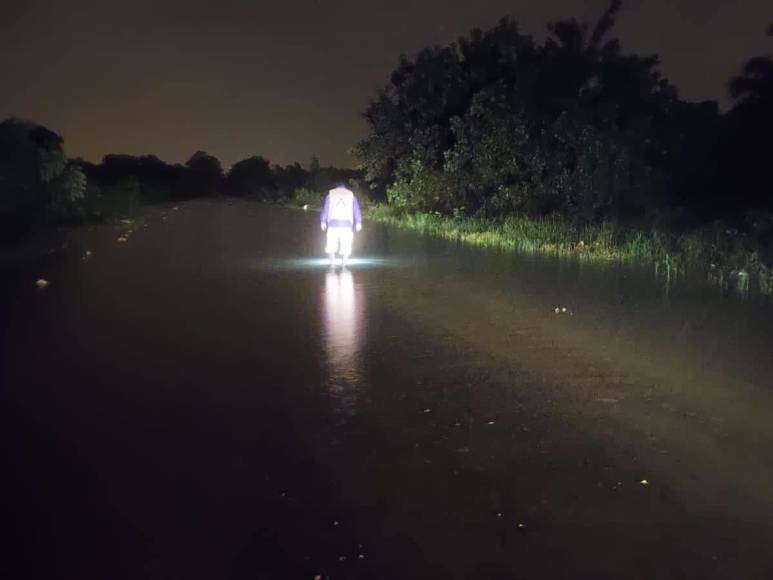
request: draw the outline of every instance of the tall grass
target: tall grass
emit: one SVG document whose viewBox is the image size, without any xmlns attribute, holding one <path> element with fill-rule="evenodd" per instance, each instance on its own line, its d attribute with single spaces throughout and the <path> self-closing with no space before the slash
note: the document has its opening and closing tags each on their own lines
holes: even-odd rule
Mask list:
<svg viewBox="0 0 773 580">
<path fill-rule="evenodd" d="M 632 229 L 616 223 L 581 223 L 557 216 L 537 218 L 514 216 L 498 219 L 463 217 L 447 217 L 436 214 L 403 214 L 386 205 L 374 205 L 367 208 L 367 216 L 373 220 L 435 236 L 485 247 L 494 247 L 526 253 L 565 257 L 594 262 L 615 262 L 653 266 L 655 274 L 671 281 L 688 272 L 700 272 L 720 286 L 746 292 L 756 283 L 761 293 L 773 295 L 773 268 L 762 262 L 753 244 L 716 227 L 679 235 L 650 230 Z"/>
</svg>

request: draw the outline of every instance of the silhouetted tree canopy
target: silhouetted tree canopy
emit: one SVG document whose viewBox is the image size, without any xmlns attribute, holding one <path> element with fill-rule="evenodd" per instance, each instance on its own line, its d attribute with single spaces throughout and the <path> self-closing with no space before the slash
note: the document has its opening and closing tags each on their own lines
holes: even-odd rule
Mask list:
<svg viewBox="0 0 773 580">
<path fill-rule="evenodd" d="M 7 238 L 21 234 L 38 221 L 45 219 L 45 213 L 59 207 L 63 208 L 78 201 L 84 194 L 85 178 L 78 167 L 69 165 L 62 149 L 63 140 L 59 135 L 42 126 L 29 122 L 13 119 L 0 123 L 0 236 Z"/>
<path fill-rule="evenodd" d="M 273 197 L 274 178 L 268 161 L 261 156 L 254 156 L 240 161 L 233 165 L 226 179 L 226 189 L 229 194 L 237 196 L 260 195 L 265 198 Z"/>
<path fill-rule="evenodd" d="M 773 210 L 773 124 L 773 60 L 768 56 L 756 56 L 746 62 L 740 74 L 729 81 L 729 91 L 734 103 L 732 109 L 726 117 L 724 143 L 721 149 L 723 166 L 721 184 L 730 194 L 719 207 L 727 212 L 732 206 L 760 210 Z M 773 37 L 773 24 L 767 33 Z"/>
<path fill-rule="evenodd" d="M 9 119 L 0 124 L 0 240 L 5 241 L 17 238 L 35 225 L 81 222 L 87 220 L 111 220 L 133 216 L 143 205 L 224 194 L 248 196 L 270 201 L 302 200 L 307 203 L 317 204 L 324 189 L 330 188 L 337 182 L 351 180 L 357 173 L 353 171 L 321 166 L 316 155 L 312 159 L 310 172 L 297 163 L 285 166 L 272 165 L 262 156 L 252 156 L 235 163 L 225 177 L 219 159 L 202 151 L 196 152 L 184 165 L 167 163 L 152 155 L 106 154 L 99 164 L 80 159 L 68 160 L 64 154 L 62 137 L 46 128 L 31 122 Z"/>
<path fill-rule="evenodd" d="M 167 164 L 153 155 L 137 156 L 111 154 L 104 156 L 101 164 L 97 166 L 90 164 L 83 165 L 86 175 L 102 188 L 107 189 L 135 180 L 142 202 L 151 203 L 177 198 L 185 197 L 184 192 L 180 191 L 182 178 L 185 170 L 184 166 Z"/>
<path fill-rule="evenodd" d="M 611 33 L 622 2 L 614 0 L 593 26 L 569 18 L 548 25 L 548 36 L 542 45 L 520 31 L 514 19 L 505 18 L 488 31 L 475 30 L 449 46 L 424 49 L 413 59 L 402 56 L 387 85 L 379 91 L 363 114 L 370 130 L 354 149 L 366 178 L 374 188 L 385 190 L 391 204 L 410 210 L 485 215 L 502 215 L 515 212 L 542 214 L 556 211 L 591 220 L 611 218 L 646 219 L 654 212 L 697 201 L 697 189 L 711 180 L 686 176 L 683 168 L 705 166 L 709 153 L 704 143 L 712 143 L 720 117 L 715 103 L 693 104 L 679 100 L 676 89 L 658 72 L 658 56 L 626 54 Z"/>
<path fill-rule="evenodd" d="M 220 162 L 217 158 L 202 151 L 197 151 L 185 164 L 186 170 L 183 176 L 181 187 L 181 197 L 186 198 L 205 197 L 222 193 L 224 179 L 223 170 Z"/>
<path fill-rule="evenodd" d="M 272 167 L 273 180 L 276 192 L 278 198 L 290 198 L 296 190 L 305 187 L 309 181 L 309 172 L 304 169 L 298 162 L 283 167 L 278 165 Z"/>
</svg>

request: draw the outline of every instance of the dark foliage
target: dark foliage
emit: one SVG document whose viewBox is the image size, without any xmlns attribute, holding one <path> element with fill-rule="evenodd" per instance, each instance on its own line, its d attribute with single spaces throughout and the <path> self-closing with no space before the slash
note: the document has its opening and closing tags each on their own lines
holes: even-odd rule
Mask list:
<svg viewBox="0 0 773 580">
<path fill-rule="evenodd" d="M 691 103 L 679 99 L 675 88 L 658 72 L 658 56 L 626 54 L 611 33 L 622 2 L 614 0 L 593 27 L 570 18 L 548 25 L 548 38 L 541 44 L 521 32 L 514 20 L 505 18 L 489 31 L 474 30 L 450 46 L 424 49 L 413 59 L 402 56 L 387 85 L 373 98 L 364 115 L 371 130 L 355 149 L 366 179 L 375 190 L 383 192 L 390 204 L 408 211 L 427 211 L 450 215 L 501 216 L 518 213 L 541 215 L 555 212 L 584 221 L 618 220 L 680 229 L 725 216 L 771 209 L 772 173 L 773 63 L 767 58 L 753 58 L 730 86 L 736 105 L 728 115 L 721 115 L 715 102 Z"/>
<path fill-rule="evenodd" d="M 223 170 L 220 162 L 217 158 L 202 151 L 197 151 L 185 164 L 186 170 L 183 174 L 181 186 L 181 191 L 185 198 L 194 198 L 211 196 L 223 193 L 224 177 Z"/>
<path fill-rule="evenodd" d="M 136 156 L 110 153 L 98 164 L 79 159 L 67 160 L 63 150 L 63 138 L 48 129 L 30 122 L 10 119 L 0 123 L 0 241 L 13 241 L 36 226 L 109 220 L 134 216 L 143 205 L 184 200 L 225 194 L 269 201 L 300 199 L 305 195 L 310 200 L 321 199 L 322 191 L 343 180 L 356 185 L 357 171 L 322 166 L 314 156 L 308 170 L 296 163 L 285 167 L 274 165 L 261 156 L 252 156 L 235 163 L 226 176 L 218 159 L 202 151 L 196 152 L 184 165 L 167 163 L 152 155 Z"/>
<path fill-rule="evenodd" d="M 773 60 L 768 56 L 759 56 L 750 59 L 744 66 L 741 74 L 731 79 L 728 89 L 735 104 L 724 120 L 723 133 L 723 142 L 717 162 L 722 168 L 719 182 L 726 195 L 718 197 L 714 202 L 720 211 L 727 211 L 739 214 L 738 210 L 748 209 L 773 213 L 773 123 Z M 773 38 L 773 24 L 767 33 Z"/>
<path fill-rule="evenodd" d="M 40 125 L 14 119 L 10 119 L 0 123 L 0 238 L 6 240 L 14 238 L 24 233 L 37 223 L 48 221 L 52 212 L 57 210 L 66 212 L 84 196 L 85 178 L 78 167 L 67 162 L 62 147 L 63 140 L 59 135 Z"/>
<path fill-rule="evenodd" d="M 296 162 L 295 164 L 284 166 L 274 165 L 271 170 L 277 199 L 288 199 L 292 197 L 295 191 L 306 186 L 309 180 L 309 172 Z"/>
<path fill-rule="evenodd" d="M 229 195 L 240 196 L 256 195 L 265 198 L 272 198 L 274 194 L 274 176 L 267 160 L 259 156 L 255 156 L 240 161 L 233 165 L 226 179 L 226 190 Z"/>
</svg>

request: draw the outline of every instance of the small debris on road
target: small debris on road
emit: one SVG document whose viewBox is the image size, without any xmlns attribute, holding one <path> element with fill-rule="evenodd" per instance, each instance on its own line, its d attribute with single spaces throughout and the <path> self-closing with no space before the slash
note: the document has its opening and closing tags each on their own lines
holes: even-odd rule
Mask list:
<svg viewBox="0 0 773 580">
<path fill-rule="evenodd" d="M 116 241 L 120 243 L 124 243 L 127 242 L 127 238 L 123 236 L 119 236 Z"/>
<path fill-rule="evenodd" d="M 425 408 L 423 412 L 424 413 L 430 413 L 431 411 L 431 409 L 429 408 Z"/>
<path fill-rule="evenodd" d="M 461 453 L 469 453 L 470 451 L 469 447 L 464 446 L 457 449 L 456 452 Z"/>
<path fill-rule="evenodd" d="M 607 404 L 615 404 L 619 402 L 619 400 L 618 399 L 601 397 L 596 399 L 599 402 Z"/>
<path fill-rule="evenodd" d="M 37 287 L 42 289 L 43 288 L 47 288 L 45 287 L 49 286 L 49 282 L 46 280 L 42 278 L 41 278 L 36 281 L 36 283 Z"/>
<path fill-rule="evenodd" d="M 644 479 L 642 479 L 639 483 L 643 486 L 648 486 L 649 484 L 648 480 Z"/>
</svg>

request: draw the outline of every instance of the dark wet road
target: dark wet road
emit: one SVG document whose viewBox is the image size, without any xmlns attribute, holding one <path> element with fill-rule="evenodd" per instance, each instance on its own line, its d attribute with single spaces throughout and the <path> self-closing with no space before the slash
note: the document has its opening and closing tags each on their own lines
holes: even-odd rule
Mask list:
<svg viewBox="0 0 773 580">
<path fill-rule="evenodd" d="M 42 259 L 3 266 L 2 395 L 3 507 L 12 537 L 6 562 L 12 578 L 312 578 L 318 573 L 336 578 L 773 578 L 773 458 L 770 428 L 771 306 L 764 298 L 731 299 L 690 283 L 664 294 L 648 273 L 500 256 L 371 226 L 358 241 L 361 259 L 345 271 L 330 272 L 317 257 L 321 240 L 315 216 L 256 204 L 221 202 L 187 204 L 163 217 L 156 211 L 121 244 L 114 226 L 72 232 L 66 250 Z M 40 276 L 52 283 L 42 292 L 33 285 Z"/>
</svg>

